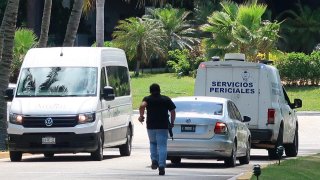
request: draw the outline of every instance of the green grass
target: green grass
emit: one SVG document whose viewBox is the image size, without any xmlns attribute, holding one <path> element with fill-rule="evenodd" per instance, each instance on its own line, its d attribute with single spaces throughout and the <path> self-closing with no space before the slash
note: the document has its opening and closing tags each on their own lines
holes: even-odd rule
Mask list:
<svg viewBox="0 0 320 180">
<path fill-rule="evenodd" d="M 270 165 L 265 168 L 262 169 L 261 174 L 259 177 L 259 180 L 272 180 L 276 179 L 287 180 L 310 180 L 319 179 L 320 175 L 320 154 L 304 157 L 300 157 L 296 159 L 292 159 L 283 161 L 282 160 L 280 165 L 276 164 L 274 164 Z M 256 180 L 256 177 L 252 175 L 251 180 Z"/>
<path fill-rule="evenodd" d="M 143 98 L 143 97 L 149 95 L 149 86 L 153 83 L 158 83 L 161 88 L 162 94 L 171 97 L 171 98 L 179 96 L 189 96 L 193 95 L 194 91 L 194 85 L 195 79 L 191 77 L 187 77 L 177 78 L 176 74 L 170 73 L 164 73 L 162 74 L 142 74 L 138 77 L 132 77 L 131 82 L 133 94 L 133 108 L 137 110 Z M 287 92 L 290 99 L 292 103 L 295 97 L 296 98 L 302 99 L 303 103 L 303 107 L 296 110 L 301 111 L 320 111 L 320 87 L 286 87 Z"/>
<path fill-rule="evenodd" d="M 306 86 L 308 87 L 285 87 L 291 102 L 292 101 L 293 103 L 294 98 L 298 98 L 302 100 L 302 108 L 299 108 L 298 111 L 320 111 L 320 87 L 310 87 Z"/>
<path fill-rule="evenodd" d="M 177 78 L 176 74 L 170 73 L 166 73 L 162 74 L 142 74 L 138 77 L 132 77 L 131 80 L 132 89 L 133 97 L 133 108 L 137 110 L 143 98 L 144 97 L 150 94 L 149 91 L 149 86 L 153 83 L 158 83 L 160 86 L 161 90 L 161 94 L 168 96 L 171 98 L 179 96 L 189 96 L 193 95 L 194 87 L 194 83 L 195 79 L 191 77 L 185 77 Z"/>
</svg>

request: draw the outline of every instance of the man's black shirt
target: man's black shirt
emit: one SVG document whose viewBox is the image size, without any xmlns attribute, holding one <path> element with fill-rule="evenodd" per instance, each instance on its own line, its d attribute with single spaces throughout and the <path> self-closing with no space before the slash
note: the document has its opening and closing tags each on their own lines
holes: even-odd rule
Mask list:
<svg viewBox="0 0 320 180">
<path fill-rule="evenodd" d="M 147 112 L 147 122 L 146 120 L 147 125 L 147 129 L 168 129 L 169 118 L 168 111 L 174 110 L 176 107 L 175 105 L 169 97 L 162 95 L 158 94 L 160 95 L 152 95 L 144 97 L 143 101 L 147 102 L 147 108 L 146 106 Z"/>
</svg>

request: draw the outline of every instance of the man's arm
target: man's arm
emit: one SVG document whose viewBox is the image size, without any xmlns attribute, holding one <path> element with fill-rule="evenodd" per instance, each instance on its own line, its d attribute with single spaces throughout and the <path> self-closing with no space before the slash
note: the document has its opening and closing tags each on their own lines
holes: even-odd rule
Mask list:
<svg viewBox="0 0 320 180">
<path fill-rule="evenodd" d="M 174 109 L 170 111 L 170 116 L 171 120 L 170 118 L 171 122 L 171 126 L 174 127 L 174 123 L 176 115 L 175 109 Z"/>
<path fill-rule="evenodd" d="M 144 116 L 145 109 L 147 106 L 147 102 L 146 101 L 142 101 L 141 106 L 140 104 L 139 111 L 140 115 L 138 119 L 141 123 L 144 122 L 145 117 Z"/>
</svg>

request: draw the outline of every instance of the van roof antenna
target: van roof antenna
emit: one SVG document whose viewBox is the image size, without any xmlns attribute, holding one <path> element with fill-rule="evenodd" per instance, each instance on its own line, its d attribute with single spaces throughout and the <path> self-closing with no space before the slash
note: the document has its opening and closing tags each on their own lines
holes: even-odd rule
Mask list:
<svg viewBox="0 0 320 180">
<path fill-rule="evenodd" d="M 60 57 L 61 56 L 63 56 L 63 47 L 61 47 Z"/>
</svg>

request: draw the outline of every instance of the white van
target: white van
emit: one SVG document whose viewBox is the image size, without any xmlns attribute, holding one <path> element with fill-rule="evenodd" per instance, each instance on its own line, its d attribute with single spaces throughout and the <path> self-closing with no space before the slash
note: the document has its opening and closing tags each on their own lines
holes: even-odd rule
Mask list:
<svg viewBox="0 0 320 180">
<path fill-rule="evenodd" d="M 242 115 L 251 117 L 251 121 L 247 123 L 252 135 L 252 148 L 267 149 L 270 158 L 277 158 L 276 149 L 279 145 L 284 145 L 287 156 L 296 156 L 298 152 L 298 120 L 294 108 L 298 108 L 302 106 L 302 101 L 296 98 L 292 104 L 284 88 L 282 86 L 278 70 L 273 66 L 262 63 L 244 62 L 245 56 L 242 54 L 233 54 L 226 54 L 225 61 L 215 60 L 201 63 L 198 69 L 195 84 L 195 90 L 194 95 L 199 96 L 211 96 L 228 98 L 233 100 L 239 109 Z"/>
<path fill-rule="evenodd" d="M 90 152 L 93 160 L 103 160 L 103 147 L 118 147 L 122 156 L 129 156 L 131 152 L 131 146 L 133 133 L 132 112 L 132 99 L 128 67 L 125 53 L 122 49 L 112 48 L 78 47 L 65 47 L 61 48 L 37 48 L 29 50 L 23 62 L 17 84 L 16 90 L 7 89 L 6 94 L 7 100 L 12 100 L 9 116 L 8 131 L 8 142 L 11 161 L 20 161 L 23 153 L 44 153 L 44 157 L 53 157 L 55 153 L 67 153 Z"/>
</svg>

